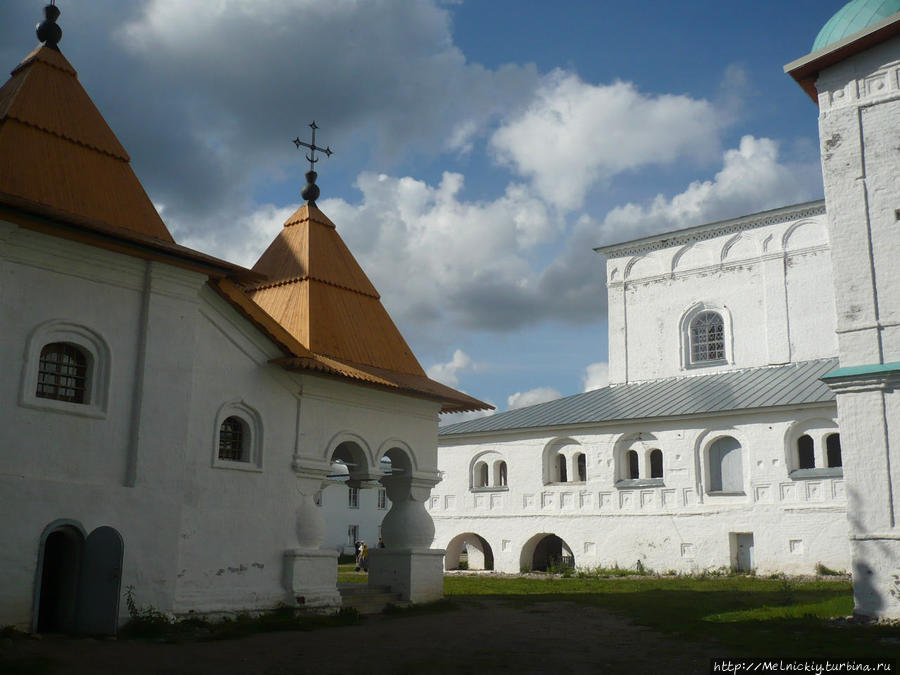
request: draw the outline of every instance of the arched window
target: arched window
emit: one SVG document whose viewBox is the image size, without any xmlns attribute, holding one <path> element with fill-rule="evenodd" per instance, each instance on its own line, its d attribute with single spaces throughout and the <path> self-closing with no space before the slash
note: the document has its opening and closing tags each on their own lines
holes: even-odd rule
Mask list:
<svg viewBox="0 0 900 675">
<path fill-rule="evenodd" d="M 713 493 L 743 493 L 743 468 L 742 449 L 740 443 L 732 437 L 723 437 L 718 439 L 710 446 L 708 454 L 709 466 L 709 479 L 708 492 Z"/>
<path fill-rule="evenodd" d="M 40 353 L 37 383 L 35 395 L 40 398 L 83 404 L 87 402 L 88 380 L 88 358 L 83 350 L 70 343 L 52 343 L 44 346 Z"/>
<path fill-rule="evenodd" d="M 725 349 L 725 335 L 724 320 L 718 312 L 706 311 L 699 314 L 691 320 L 689 329 L 690 349 L 690 360 L 692 364 L 721 361 L 726 358 Z"/>
<path fill-rule="evenodd" d="M 507 472 L 507 466 L 505 461 L 499 461 L 496 465 L 497 474 L 495 484 L 501 487 L 505 487 L 508 485 Z"/>
<path fill-rule="evenodd" d="M 653 449 L 650 453 L 649 457 L 650 461 L 650 478 L 663 478 L 663 452 L 659 449 Z"/>
<path fill-rule="evenodd" d="M 213 439 L 212 466 L 216 468 L 233 470 L 257 472 L 263 470 L 263 425 L 260 413 L 240 399 L 224 403 L 216 414 Z"/>
<path fill-rule="evenodd" d="M 576 457 L 576 461 L 578 477 L 578 482 L 586 482 L 586 458 L 583 453 L 579 453 Z"/>
<path fill-rule="evenodd" d="M 489 483 L 489 472 L 487 464 L 484 462 L 478 462 L 474 468 L 473 485 L 476 487 L 487 487 Z"/>
<path fill-rule="evenodd" d="M 827 467 L 831 468 L 842 467 L 842 460 L 840 438 L 838 433 L 833 433 L 826 438 Z"/>
<path fill-rule="evenodd" d="M 626 453 L 627 467 L 627 478 L 635 480 L 639 478 L 639 460 L 637 452 L 634 450 L 630 450 Z"/>
<path fill-rule="evenodd" d="M 561 453 L 557 455 L 558 472 L 559 478 L 559 482 L 568 482 L 567 471 L 567 467 L 566 458 L 564 454 Z"/>
<path fill-rule="evenodd" d="M 222 460 L 245 462 L 249 462 L 248 441 L 249 441 L 246 424 L 238 417 L 230 416 L 223 421 L 220 427 L 219 435 L 218 458 Z"/>
<path fill-rule="evenodd" d="M 804 434 L 797 439 L 797 469 L 811 469 L 815 468 L 815 461 L 814 442 L 811 436 Z"/>
</svg>

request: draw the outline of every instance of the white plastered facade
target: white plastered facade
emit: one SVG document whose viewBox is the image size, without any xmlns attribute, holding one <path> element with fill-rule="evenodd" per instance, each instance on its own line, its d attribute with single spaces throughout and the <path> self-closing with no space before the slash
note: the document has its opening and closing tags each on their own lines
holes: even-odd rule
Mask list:
<svg viewBox="0 0 900 675">
<path fill-rule="evenodd" d="M 394 519 L 411 520 L 431 537 L 430 522 L 422 504 L 436 476 L 438 402 L 392 393 L 343 380 L 287 371 L 268 361 L 284 354 L 208 285 L 204 274 L 43 234 L 0 220 L 0 425 L 0 509 L 4 514 L 0 552 L 0 624 L 36 629 L 47 536 L 60 528 L 81 539 L 100 528 L 114 528 L 122 544 L 118 622 L 128 619 L 123 592 L 132 586 L 136 605 L 171 613 L 240 611 L 295 604 L 328 609 L 341 604 L 335 587 L 337 550 L 314 496 L 322 488 L 338 446 L 357 454 L 357 479 L 367 497 L 376 495 L 382 457 L 389 454 L 407 473 L 394 477 Z M 87 401 L 75 403 L 34 396 L 41 346 L 52 343 L 72 344 L 88 357 Z M 245 462 L 219 458 L 220 424 L 233 415 L 243 422 Z M 442 593 L 439 573 L 419 576 L 411 600 L 432 599 Z M 405 555 L 428 548 L 394 528 L 384 539 Z M 71 616 L 56 627 L 72 628 Z"/>
<path fill-rule="evenodd" d="M 720 568 L 751 568 L 762 572 L 813 573 L 818 563 L 837 570 L 849 569 L 845 486 L 841 468 L 827 468 L 826 439 L 839 432 L 834 402 L 723 411 L 712 414 L 587 423 L 441 435 L 438 465 L 444 477 L 427 503 L 436 525 L 435 546 L 447 549 L 446 568 L 456 568 L 464 541 L 471 567 L 485 564 L 505 573 L 542 566 L 535 546 L 547 535 L 558 537 L 556 552 L 579 567 L 642 567 L 660 571 L 694 572 Z M 814 202 L 602 249 L 608 260 L 610 380 L 612 386 L 830 358 L 837 354 L 834 303 L 829 285 L 832 275 L 824 203 Z M 709 311 L 718 313 L 724 326 L 724 353 L 706 362 L 692 362 L 689 331 L 692 318 Z M 714 486 L 709 454 L 721 438 L 739 444 L 740 490 L 730 493 Z M 503 461 L 507 467 L 507 484 L 481 487 L 476 465 Z M 805 434 L 814 442 L 815 468 L 799 472 L 798 439 Z M 662 476 L 654 475 L 651 452 L 662 451 Z M 635 451 L 636 476 L 631 474 L 628 451 Z M 560 460 L 565 463 L 565 482 L 561 482 Z M 584 455 L 584 473 L 579 473 L 580 454 Z"/>
</svg>

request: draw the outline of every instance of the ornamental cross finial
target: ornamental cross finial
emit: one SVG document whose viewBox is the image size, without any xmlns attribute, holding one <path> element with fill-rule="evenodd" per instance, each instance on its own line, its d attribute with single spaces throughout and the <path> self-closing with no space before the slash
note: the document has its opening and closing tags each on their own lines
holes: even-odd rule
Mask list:
<svg viewBox="0 0 900 675">
<path fill-rule="evenodd" d="M 311 155 L 306 153 L 306 158 L 310 163 L 310 171 L 314 171 L 314 164 L 320 161 L 314 157 L 316 151 L 324 152 L 329 158 L 333 153 L 329 147 L 322 148 L 315 145 L 315 138 L 317 126 L 314 120 L 309 126 L 312 130 L 312 136 L 311 143 L 306 143 L 300 140 L 299 137 L 295 138 L 293 142 L 298 149 L 302 146 L 310 149 Z"/>
<path fill-rule="evenodd" d="M 312 130 L 312 134 L 311 143 L 306 143 L 302 141 L 297 136 L 293 141 L 298 150 L 302 147 L 310 148 L 310 153 L 306 154 L 306 158 L 310 163 L 310 169 L 306 174 L 307 184 L 302 191 L 301 195 L 311 206 L 315 206 L 315 200 L 319 197 L 320 191 L 318 187 L 315 183 L 317 175 L 313 165 L 319 161 L 315 156 L 315 151 L 324 152 L 329 158 L 333 153 L 329 147 L 322 148 L 315 145 L 315 137 L 317 126 L 314 120 L 309 126 Z"/>
</svg>

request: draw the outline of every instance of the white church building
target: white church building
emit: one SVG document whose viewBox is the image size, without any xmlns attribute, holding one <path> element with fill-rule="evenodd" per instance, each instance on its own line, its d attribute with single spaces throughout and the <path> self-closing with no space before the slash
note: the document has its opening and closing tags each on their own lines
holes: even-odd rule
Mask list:
<svg viewBox="0 0 900 675">
<path fill-rule="evenodd" d="M 444 478 L 427 503 L 436 524 L 435 546 L 446 548 L 446 568 L 456 567 L 465 546 L 469 566 L 511 571 L 556 565 L 647 567 L 662 571 L 693 571 L 719 567 L 809 573 L 818 565 L 852 571 L 856 613 L 867 616 L 900 618 L 900 209 L 900 0 L 851 0 L 823 26 L 810 54 L 784 67 L 818 106 L 825 201 L 793 206 L 600 248 L 608 263 L 610 387 L 547 403 L 443 427 L 438 464 Z"/>
<path fill-rule="evenodd" d="M 59 50 L 58 8 L 49 5 L 37 35 L 43 43 L 17 66 L 0 90 L 0 497 L 0 624 L 39 631 L 109 633 L 125 618 L 124 590 L 132 587 L 136 604 L 172 613 L 266 609 L 282 604 L 329 609 L 340 605 L 336 561 L 350 522 L 339 523 L 339 541 L 330 541 L 319 498 L 338 464 L 348 472 L 338 492 L 385 490 L 384 548 L 370 555 L 370 582 L 417 603 L 442 595 L 442 551 L 432 550 L 433 526 L 423 504 L 437 481 L 437 436 L 439 412 L 485 408 L 485 404 L 429 379 L 381 304 L 380 297 L 325 214 L 316 207 L 315 173 L 307 174 L 306 203 L 296 211 L 251 271 L 176 244 L 130 167 L 128 155 L 77 80 L 77 73 Z"/>
<path fill-rule="evenodd" d="M 845 487 L 835 397 L 820 379 L 837 366 L 831 261 L 824 202 L 814 202 L 598 248 L 608 259 L 610 387 L 441 428 L 439 468 L 445 475 L 428 502 L 436 527 L 435 545 L 447 549 L 446 567 L 455 568 L 464 541 L 470 567 L 486 556 L 500 572 L 545 568 L 550 560 L 582 567 L 636 567 L 684 572 L 730 567 L 768 572 L 812 572 L 817 564 L 849 570 Z"/>
</svg>

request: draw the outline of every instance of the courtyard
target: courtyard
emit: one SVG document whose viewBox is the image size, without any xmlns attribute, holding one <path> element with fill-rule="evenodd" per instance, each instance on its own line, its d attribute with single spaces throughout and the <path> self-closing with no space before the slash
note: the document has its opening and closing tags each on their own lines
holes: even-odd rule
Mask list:
<svg viewBox="0 0 900 675">
<path fill-rule="evenodd" d="M 145 631 L 141 638 L 96 639 L 47 635 L 39 639 L 6 631 L 0 641 L 0 672 L 38 675 L 103 673 L 166 674 L 196 674 L 385 673 L 557 672 L 708 673 L 712 657 L 821 658 L 895 658 L 900 648 L 900 626 L 862 625 L 846 620 L 853 610 L 850 582 L 842 577 L 792 578 L 725 575 L 698 577 L 660 576 L 623 576 L 624 569 L 560 574 L 503 576 L 481 573 L 456 573 L 445 577 L 445 601 L 361 617 L 343 615 L 330 622 L 297 623 L 293 630 L 274 630 L 246 617 L 226 622 L 227 630 L 214 629 Z M 365 575 L 342 572 L 342 581 L 365 581 Z"/>
</svg>

